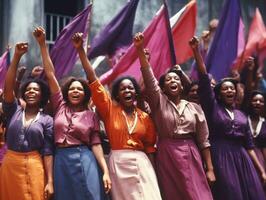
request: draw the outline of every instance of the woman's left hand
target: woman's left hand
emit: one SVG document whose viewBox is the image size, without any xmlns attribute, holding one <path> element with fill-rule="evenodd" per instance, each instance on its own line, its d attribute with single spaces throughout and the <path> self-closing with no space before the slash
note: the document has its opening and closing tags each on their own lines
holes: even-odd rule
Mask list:
<svg viewBox="0 0 266 200">
<path fill-rule="evenodd" d="M 261 175 L 261 180 L 262 178 L 263 185 L 266 185 L 266 173 L 264 171 Z"/>
<path fill-rule="evenodd" d="M 104 173 L 103 175 L 103 179 L 104 187 L 106 193 L 110 193 L 109 192 L 111 189 L 111 181 L 110 177 L 108 173 Z"/>
<path fill-rule="evenodd" d="M 216 178 L 213 170 L 208 170 L 206 173 L 207 180 L 209 184 L 209 185 L 213 185 L 216 180 Z"/>
<path fill-rule="evenodd" d="M 54 193 L 53 183 L 52 182 L 48 182 L 45 187 L 44 194 L 45 199 L 48 199 L 49 200 Z"/>
</svg>

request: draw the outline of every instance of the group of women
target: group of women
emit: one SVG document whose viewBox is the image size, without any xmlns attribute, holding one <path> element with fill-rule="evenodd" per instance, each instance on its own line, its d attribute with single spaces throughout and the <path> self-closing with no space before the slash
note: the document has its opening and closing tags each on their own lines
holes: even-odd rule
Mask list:
<svg viewBox="0 0 266 200">
<path fill-rule="evenodd" d="M 261 200 L 266 199 L 263 186 L 266 182 L 265 165 L 266 127 L 264 117 L 264 94 L 258 91 L 252 93 L 248 115 L 235 108 L 236 86 L 235 80 L 227 78 L 222 80 L 213 89 L 198 47 L 199 43 L 197 38 L 192 38 L 190 44 L 197 62 L 199 77 L 197 102 L 195 103 L 184 99 L 184 88 L 182 82 L 184 74 L 179 68 L 173 67 L 157 81 L 150 66 L 144 46 L 144 37 L 142 33 L 137 33 L 134 38 L 134 44 L 139 58 L 145 90 L 145 99 L 149 108 L 149 114 L 137 107 L 136 102 L 142 92 L 136 80 L 129 76 L 119 78 L 113 83 L 111 95 L 98 79 L 88 59 L 83 46 L 83 34 L 75 33 L 72 38 L 72 43 L 78 54 L 88 80 L 71 77 L 60 88 L 45 42 L 45 30 L 41 27 L 37 27 L 33 34 L 40 48 L 47 84 L 41 79 L 29 79 L 20 87 L 21 99 L 26 103 L 20 104 L 21 100 L 16 99 L 14 92 L 15 88 L 17 67 L 21 58 L 28 50 L 28 43 L 18 43 L 15 48 L 15 52 L 6 76 L 3 105 L 7 129 L 5 134 L 7 149 L 0 171 L 0 200 L 29 199 L 39 200 L 43 199 L 74 200 L 102 200 L 110 198 L 116 200 L 205 200 L 218 199 Z M 103 121 L 111 149 L 107 165 L 103 152 L 99 135 L 99 120 Z M 53 118 L 44 112 L 48 100 L 53 109 Z M 89 108 L 91 99 L 96 109 L 96 113 Z M 110 197 L 106 195 L 110 191 Z"/>
</svg>

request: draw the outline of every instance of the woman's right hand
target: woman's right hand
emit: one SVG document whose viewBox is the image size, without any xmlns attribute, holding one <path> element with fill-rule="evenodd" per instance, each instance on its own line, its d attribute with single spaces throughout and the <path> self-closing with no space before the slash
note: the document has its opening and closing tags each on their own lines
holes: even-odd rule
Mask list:
<svg viewBox="0 0 266 200">
<path fill-rule="evenodd" d="M 15 55 L 21 56 L 27 52 L 28 50 L 28 43 L 26 42 L 20 42 L 22 43 L 17 43 L 15 47 Z"/>
<path fill-rule="evenodd" d="M 33 35 L 39 44 L 45 44 L 46 33 L 45 32 L 44 27 L 43 29 L 40 25 L 39 27 L 35 28 L 34 32 L 33 30 Z"/>
<path fill-rule="evenodd" d="M 137 33 L 136 33 L 133 39 L 134 45 L 137 49 L 143 49 L 144 41 L 144 34 L 140 32 L 139 32 Z"/>
<path fill-rule="evenodd" d="M 199 43 L 199 39 L 195 36 L 194 36 L 190 39 L 189 44 L 192 49 L 198 49 Z"/>
<path fill-rule="evenodd" d="M 83 46 L 83 33 L 78 32 L 74 34 L 72 38 L 72 40 L 73 46 L 77 49 L 84 47 Z"/>
</svg>

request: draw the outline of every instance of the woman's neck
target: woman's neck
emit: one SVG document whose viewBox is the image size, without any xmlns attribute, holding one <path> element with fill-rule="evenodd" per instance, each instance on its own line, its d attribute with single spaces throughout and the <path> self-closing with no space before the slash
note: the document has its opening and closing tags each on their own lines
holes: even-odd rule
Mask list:
<svg viewBox="0 0 266 200">
<path fill-rule="evenodd" d="M 178 105 L 179 104 L 181 100 L 180 96 L 173 96 L 175 97 L 168 96 L 169 100 L 171 101 L 176 105 Z"/>
<path fill-rule="evenodd" d="M 27 115 L 31 115 L 29 116 L 35 115 L 39 112 L 40 108 L 36 106 L 30 106 L 26 105 L 25 112 Z"/>
<path fill-rule="evenodd" d="M 83 105 L 79 105 L 75 106 L 70 106 L 71 110 L 74 112 L 80 112 L 86 110 L 86 107 Z"/>
<path fill-rule="evenodd" d="M 121 104 L 122 109 L 124 110 L 126 114 L 130 114 L 134 113 L 135 109 L 135 107 L 133 106 L 127 107 L 129 106 L 122 106 Z"/>
<path fill-rule="evenodd" d="M 254 113 L 250 115 L 250 119 L 253 121 L 258 121 L 260 117 L 260 115 L 258 114 L 254 114 Z"/>
</svg>

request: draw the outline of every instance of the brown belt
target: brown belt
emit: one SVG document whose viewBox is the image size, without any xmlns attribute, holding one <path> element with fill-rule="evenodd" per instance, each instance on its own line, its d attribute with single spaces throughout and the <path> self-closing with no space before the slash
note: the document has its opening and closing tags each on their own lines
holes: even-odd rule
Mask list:
<svg viewBox="0 0 266 200">
<path fill-rule="evenodd" d="M 55 145 L 59 148 L 70 148 L 75 147 L 84 146 L 84 144 L 76 144 L 72 145 L 74 144 L 62 143 L 58 143 Z"/>
<path fill-rule="evenodd" d="M 173 133 L 172 138 L 177 139 L 191 139 L 195 138 L 193 136 L 196 134 L 194 133 L 188 133 L 184 134 L 174 134 Z"/>
</svg>

